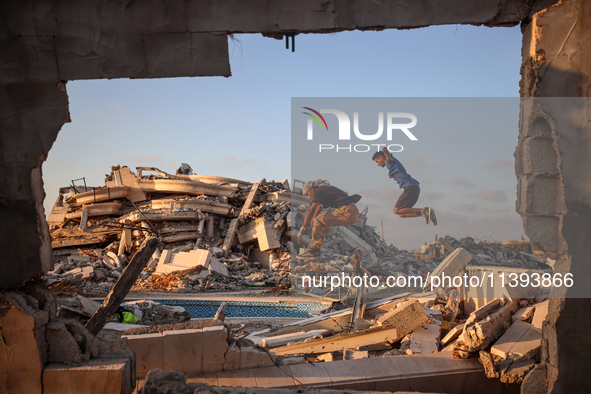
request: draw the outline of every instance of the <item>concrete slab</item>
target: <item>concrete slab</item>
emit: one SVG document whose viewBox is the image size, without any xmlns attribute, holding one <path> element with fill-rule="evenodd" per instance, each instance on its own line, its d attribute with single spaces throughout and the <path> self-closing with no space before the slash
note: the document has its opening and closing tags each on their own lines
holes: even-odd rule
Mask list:
<svg viewBox="0 0 591 394">
<path fill-rule="evenodd" d="M 225 263 L 219 261 L 217 258 L 213 257 L 210 261 L 209 268 L 209 272 L 216 272 L 220 274 L 225 276 L 229 276 L 230 275 L 228 269 L 225 264 Z"/>
<path fill-rule="evenodd" d="M 512 358 L 516 361 L 522 361 L 530 359 L 536 356 L 541 350 L 542 336 L 539 332 L 532 327 L 524 334 L 520 340 L 511 350 L 511 354 Z"/>
<path fill-rule="evenodd" d="M 369 358 L 361 360 L 353 360 L 359 363 L 358 364 L 367 378 L 367 379 L 372 380 L 377 380 L 382 379 L 386 377 L 390 377 L 399 376 L 401 372 L 398 368 L 396 363 L 394 363 L 389 359 L 393 357 L 381 357 L 379 358 Z M 346 361 L 349 362 L 354 362 L 352 361 Z"/>
<path fill-rule="evenodd" d="M 134 352 L 136 356 L 136 376 L 140 378 L 145 377 L 150 370 L 155 368 L 164 369 L 164 341 L 162 333 L 153 333 L 155 334 L 125 335 L 121 338 L 126 338 L 129 346 Z"/>
<path fill-rule="evenodd" d="M 330 337 L 312 341 L 271 349 L 277 355 L 283 355 L 303 353 L 323 353 L 335 351 L 339 351 L 345 348 L 354 348 L 384 341 L 398 341 L 403 335 L 397 327 L 387 326 L 357 332 L 337 335 Z"/>
<path fill-rule="evenodd" d="M 11 392 L 34 393 L 42 391 L 41 379 L 43 364 L 34 333 L 35 325 L 35 318 L 20 311 L 15 306 L 7 311 L 5 315 L 0 317 L 0 363 L 0 392 Z"/>
<path fill-rule="evenodd" d="M 535 305 L 535 311 L 532 320 L 532 326 L 540 332 L 542 331 L 542 326 L 545 319 L 548 314 L 549 300 L 547 300 Z"/>
<path fill-rule="evenodd" d="M 218 372 L 218 386 L 239 387 L 257 387 L 256 377 L 253 369 L 240 369 L 242 370 L 228 371 Z"/>
<path fill-rule="evenodd" d="M 432 290 L 431 287 L 432 277 L 453 277 L 461 273 L 470 262 L 472 259 L 471 253 L 462 248 L 456 248 L 451 254 L 447 256 L 431 274 L 430 280 L 425 284 L 424 289 Z"/>
<path fill-rule="evenodd" d="M 351 381 L 367 379 L 367 375 L 363 367 L 363 363 L 359 360 L 342 360 L 338 361 L 328 362 L 324 364 L 327 372 L 328 372 L 331 382 L 335 382 Z"/>
<path fill-rule="evenodd" d="M 184 330 L 171 330 L 163 332 L 163 344 L 164 348 L 163 361 L 163 369 L 168 370 L 173 370 L 185 373 L 195 373 L 202 372 L 203 344 L 203 329 L 186 329 Z"/>
<path fill-rule="evenodd" d="M 189 269 L 201 265 L 208 269 L 211 259 L 211 253 L 207 250 L 199 249 L 197 250 L 192 250 L 189 252 L 182 252 L 172 253 L 168 250 L 163 250 L 157 267 L 153 274 L 166 274 L 175 271 Z"/>
<path fill-rule="evenodd" d="M 285 345 L 291 342 L 297 342 L 305 340 L 303 339 L 311 338 L 315 336 L 322 335 L 331 332 L 328 330 L 321 329 L 319 330 L 313 330 L 305 332 L 294 333 L 262 338 L 262 346 L 267 347 L 273 347 Z"/>
<path fill-rule="evenodd" d="M 225 360 L 222 366 L 223 370 L 232 370 L 240 368 L 240 360 L 241 354 L 240 349 L 234 344 L 229 346 L 227 351 L 225 355 Z"/>
<path fill-rule="evenodd" d="M 257 368 L 253 370 L 255 375 L 256 383 L 257 387 L 291 387 L 297 384 L 292 377 L 286 375 L 282 370 L 284 367 L 279 368 L 274 366 L 273 367 Z"/>
<path fill-rule="evenodd" d="M 94 359 L 80 365 L 50 364 L 43 370 L 43 393 L 77 394 L 82 391 L 89 394 L 118 393 L 126 394 L 132 392 L 131 372 L 130 360 L 125 358 L 103 358 L 99 359 Z"/>
<path fill-rule="evenodd" d="M 531 326 L 530 324 L 520 321 L 515 321 L 507 330 L 491 348 L 490 353 L 497 356 L 504 358 L 510 357 L 509 356 L 512 348 L 519 342 L 526 332 L 530 330 Z"/>
<path fill-rule="evenodd" d="M 222 371 L 225 359 L 225 355 L 228 348 L 227 339 L 228 334 L 227 329 L 223 326 L 203 327 L 202 334 L 202 351 L 201 355 L 202 359 L 202 372 L 217 371 Z"/>
<path fill-rule="evenodd" d="M 465 324 L 468 325 L 472 323 L 480 320 L 489 313 L 500 304 L 500 298 L 495 298 L 482 306 L 473 312 L 471 312 Z"/>
<path fill-rule="evenodd" d="M 330 376 L 326 368 L 326 363 L 318 363 L 314 364 L 300 364 L 287 366 L 286 371 L 292 375 L 295 379 L 308 386 L 324 384 L 331 381 Z"/>
<path fill-rule="evenodd" d="M 212 386 L 218 386 L 219 384 L 218 376 L 218 372 L 209 372 L 211 373 L 197 374 L 187 374 L 187 383 L 204 383 L 208 384 Z"/>
<path fill-rule="evenodd" d="M 249 368 L 265 367 L 275 365 L 271 357 L 268 353 L 263 350 L 253 347 L 242 347 L 240 350 L 240 369 Z"/>
<path fill-rule="evenodd" d="M 464 327 L 465 324 L 461 324 L 452 328 L 441 341 L 441 345 L 444 346 L 448 345 L 450 343 L 459 337 L 463 331 Z"/>
<path fill-rule="evenodd" d="M 441 321 L 437 320 L 431 320 L 433 323 L 426 323 L 415 329 L 412 333 L 408 335 L 408 342 L 406 345 L 404 339 L 401 345 L 401 350 L 404 350 L 407 354 L 424 353 L 433 353 L 438 351 L 439 347 L 439 342 L 441 334 Z"/>
<path fill-rule="evenodd" d="M 524 321 L 527 320 L 533 316 L 535 310 L 535 306 L 529 306 L 519 309 L 512 317 L 512 322 L 520 321 Z"/>
</svg>

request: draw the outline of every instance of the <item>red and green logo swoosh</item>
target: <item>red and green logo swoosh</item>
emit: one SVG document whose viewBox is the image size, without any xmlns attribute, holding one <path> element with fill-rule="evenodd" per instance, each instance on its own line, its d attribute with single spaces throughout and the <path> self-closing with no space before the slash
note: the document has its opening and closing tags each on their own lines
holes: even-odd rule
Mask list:
<svg viewBox="0 0 591 394">
<path fill-rule="evenodd" d="M 323 116 L 317 111 L 311 108 L 307 107 L 301 107 L 308 110 L 312 112 L 320 118 L 324 124 L 325 127 L 328 132 L 328 127 L 326 122 Z M 305 114 L 313 118 L 319 125 L 322 131 L 323 127 L 318 118 L 312 114 L 308 112 L 302 112 Z"/>
</svg>

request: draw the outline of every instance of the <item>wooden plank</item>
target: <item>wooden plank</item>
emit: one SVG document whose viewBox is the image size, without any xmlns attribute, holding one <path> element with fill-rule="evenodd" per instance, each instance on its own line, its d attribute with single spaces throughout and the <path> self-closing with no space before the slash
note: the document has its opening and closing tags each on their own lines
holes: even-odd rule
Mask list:
<svg viewBox="0 0 591 394">
<path fill-rule="evenodd" d="M 157 237 L 152 237 L 145 240 L 117 281 L 111 291 L 97 311 L 86 324 L 87 329 L 95 336 L 99 333 L 125 298 L 133 285 L 156 249 L 160 241 Z"/>
</svg>

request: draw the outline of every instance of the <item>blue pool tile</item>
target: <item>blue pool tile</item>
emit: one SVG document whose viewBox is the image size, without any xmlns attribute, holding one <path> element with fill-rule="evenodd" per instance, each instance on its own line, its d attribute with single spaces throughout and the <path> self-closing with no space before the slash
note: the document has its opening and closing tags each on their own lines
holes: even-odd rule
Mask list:
<svg viewBox="0 0 591 394">
<path fill-rule="evenodd" d="M 285 303 L 261 302 L 243 302 L 227 301 L 225 309 L 226 317 L 258 317 L 281 318 L 305 318 L 309 317 L 308 311 L 323 306 L 320 304 L 307 304 Z M 157 300 L 155 301 L 165 305 L 174 306 L 181 306 L 190 314 L 192 318 L 213 318 L 222 301 L 171 300 Z"/>
</svg>

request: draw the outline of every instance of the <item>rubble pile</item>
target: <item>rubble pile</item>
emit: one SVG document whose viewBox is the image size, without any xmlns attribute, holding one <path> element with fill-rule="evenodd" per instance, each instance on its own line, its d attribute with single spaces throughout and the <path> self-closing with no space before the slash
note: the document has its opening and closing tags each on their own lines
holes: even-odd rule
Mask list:
<svg viewBox="0 0 591 394">
<path fill-rule="evenodd" d="M 158 325 L 172 324 L 185 322 L 191 319 L 190 315 L 184 308 L 175 306 L 164 305 L 154 301 L 148 300 L 138 300 L 134 301 L 128 301 L 121 304 L 121 307 L 128 309 L 139 319 L 136 324 L 153 326 Z M 67 318 L 75 318 L 85 322 L 98 310 L 100 303 L 77 294 L 72 297 L 57 299 L 58 308 L 57 311 L 57 316 Z M 111 320 L 115 322 L 116 320 L 114 316 Z"/>
<path fill-rule="evenodd" d="M 538 257 L 526 252 L 513 250 L 505 246 L 506 242 L 476 242 L 472 237 L 466 237 L 459 240 L 449 236 L 441 237 L 430 245 L 429 251 L 440 246 L 444 250 L 436 256 L 431 252 L 424 255 L 416 254 L 401 250 L 392 245 L 388 245 L 381 239 L 372 226 L 363 225 L 365 218 L 363 214 L 358 222 L 350 226 L 329 229 L 326 236 L 327 240 L 321 249 L 322 253 L 320 257 L 312 261 L 294 256 L 292 263 L 292 275 L 293 283 L 299 287 L 302 283 L 302 278 L 306 275 L 327 275 L 343 272 L 347 274 L 355 274 L 353 256 L 356 250 L 361 251 L 361 265 L 366 271 L 368 275 L 376 276 L 380 279 L 379 283 L 386 283 L 387 277 L 403 277 L 420 276 L 425 278 L 434 271 L 437 266 L 455 250 L 460 249 L 469 251 L 469 260 L 465 266 L 466 270 L 478 267 L 516 268 L 520 269 L 545 270 L 549 268 L 547 259 Z M 313 286 L 316 293 L 326 295 L 330 287 L 330 283 L 326 286 Z M 357 229 L 361 236 L 355 239 L 351 237 L 350 232 Z M 406 290 L 420 290 L 411 286 L 406 286 Z M 348 255 L 339 254 L 339 251 L 349 253 Z M 367 240 L 367 247 L 363 246 Z"/>
<path fill-rule="evenodd" d="M 388 357 L 397 355 L 443 353 L 457 359 L 478 358 L 484 367 L 487 377 L 499 379 L 504 383 L 521 383 L 528 372 L 534 368 L 540 357 L 542 325 L 548 313 L 548 301 L 549 288 L 539 287 L 522 287 L 517 291 L 502 291 L 489 298 L 482 299 L 482 295 L 495 288 L 490 282 L 477 289 L 447 287 L 420 294 L 405 293 L 386 298 L 366 302 L 360 316 L 355 317 L 355 307 L 335 310 L 331 306 L 315 317 L 279 327 L 251 333 L 246 338 L 280 358 L 286 357 L 303 362 L 324 362 L 373 357 Z M 476 251 L 478 255 L 461 248 L 455 250 L 433 271 L 431 275 L 462 275 L 475 266 L 480 268 L 499 267 L 507 272 L 551 273 L 551 268 L 535 257 L 528 261 L 536 264 L 536 270 L 511 266 L 503 267 L 500 262 L 482 257 L 488 264 L 484 267 L 478 265 L 478 256 L 487 253 L 503 254 L 504 261 L 521 260 L 519 254 L 513 255 L 497 244 L 477 244 L 469 240 L 457 241 L 448 236 L 445 242 L 456 245 L 465 245 Z"/>
<path fill-rule="evenodd" d="M 288 286 L 290 281 L 289 265 L 290 261 L 292 219 L 298 211 L 292 211 L 292 199 L 299 205 L 308 203 L 305 197 L 291 193 L 287 181 L 278 182 L 262 180 L 255 184 L 233 179 L 193 174 L 188 165 L 182 165 L 174 176 L 152 167 L 137 167 L 137 176 L 127 166 L 115 166 L 107 176 L 103 187 L 72 186 L 60 189 L 60 194 L 48 219 L 55 263 L 54 269 L 46 275 L 45 279 L 55 292 L 78 292 L 83 294 L 101 296 L 108 293 L 146 237 L 155 234 L 161 238 L 161 243 L 133 290 L 155 290 L 175 292 L 190 292 L 236 290 L 251 286 Z"/>
<path fill-rule="evenodd" d="M 474 262 L 479 265 L 490 266 L 516 267 L 530 269 L 542 269 L 547 267 L 547 259 L 538 257 L 523 251 L 517 251 L 505 246 L 510 242 L 476 242 L 473 238 L 469 237 L 462 238 L 458 240 L 450 236 L 446 236 L 439 239 L 439 242 L 443 244 L 447 250 L 451 251 L 457 248 L 462 248 L 470 252 L 473 256 Z"/>
</svg>

